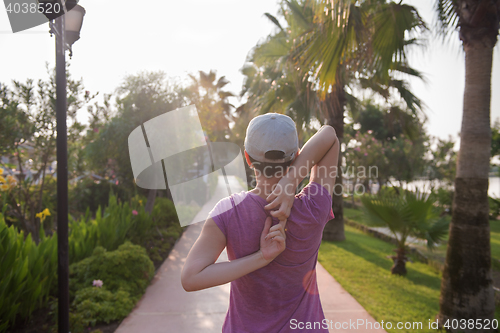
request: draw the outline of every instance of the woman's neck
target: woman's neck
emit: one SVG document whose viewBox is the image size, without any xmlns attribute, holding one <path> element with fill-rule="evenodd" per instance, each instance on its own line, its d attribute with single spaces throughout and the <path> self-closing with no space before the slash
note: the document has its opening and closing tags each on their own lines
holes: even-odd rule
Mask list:
<svg viewBox="0 0 500 333">
<path fill-rule="evenodd" d="M 271 178 L 266 178 L 263 176 L 256 178 L 257 183 L 256 187 L 253 190 L 249 191 L 265 199 L 271 194 L 273 190 L 275 185 L 279 182 L 280 178 L 275 177 Z"/>
</svg>

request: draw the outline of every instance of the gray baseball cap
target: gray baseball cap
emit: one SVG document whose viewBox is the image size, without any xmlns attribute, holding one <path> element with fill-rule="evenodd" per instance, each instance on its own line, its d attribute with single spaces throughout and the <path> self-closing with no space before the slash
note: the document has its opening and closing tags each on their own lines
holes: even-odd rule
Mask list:
<svg viewBox="0 0 500 333">
<path fill-rule="evenodd" d="M 282 114 L 274 113 L 268 113 L 256 117 L 251 120 L 247 128 L 246 136 L 244 144 L 247 152 L 252 158 L 259 162 L 278 163 L 282 163 L 287 162 L 293 159 L 297 153 L 298 149 L 298 137 L 295 123 L 290 117 Z"/>
</svg>

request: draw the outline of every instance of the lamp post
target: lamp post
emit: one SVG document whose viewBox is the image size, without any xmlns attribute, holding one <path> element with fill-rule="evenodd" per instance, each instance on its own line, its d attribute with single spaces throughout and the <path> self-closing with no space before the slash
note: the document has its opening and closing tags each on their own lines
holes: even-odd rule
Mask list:
<svg viewBox="0 0 500 333">
<path fill-rule="evenodd" d="M 68 239 L 68 182 L 67 151 L 67 104 L 65 51 L 69 50 L 72 56 L 72 44 L 79 39 L 79 35 L 85 13 L 84 8 L 76 4 L 76 0 L 65 0 L 66 13 L 56 18 L 47 16 L 51 28 L 50 33 L 56 35 L 56 102 L 57 140 L 56 144 L 57 148 L 57 220 L 58 250 L 58 333 L 69 333 L 69 262 Z M 54 3 L 54 0 L 50 1 L 39 1 L 39 3 L 48 2 Z"/>
</svg>

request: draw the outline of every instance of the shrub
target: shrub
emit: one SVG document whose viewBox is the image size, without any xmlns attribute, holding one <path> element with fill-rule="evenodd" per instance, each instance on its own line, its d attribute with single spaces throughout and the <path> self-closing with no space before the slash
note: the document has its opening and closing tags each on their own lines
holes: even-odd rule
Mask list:
<svg viewBox="0 0 500 333">
<path fill-rule="evenodd" d="M 142 295 L 154 273 L 154 267 L 152 262 L 147 255 L 145 249 L 139 245 L 134 245 L 127 241 L 115 251 L 109 252 L 100 246 L 96 248 L 91 256 L 81 261 L 70 266 L 70 286 L 75 295 L 77 291 L 92 286 L 92 282 L 97 279 L 102 280 L 105 288 L 113 293 L 122 290 L 128 292 L 133 299 L 137 298 Z"/>
<path fill-rule="evenodd" d="M 133 309 L 135 302 L 127 291 L 119 290 L 114 293 L 111 292 L 105 288 L 89 287 L 78 291 L 72 304 L 74 307 L 76 315 L 82 318 L 81 323 L 85 326 L 94 326 L 98 322 L 103 322 L 108 323 L 115 320 L 119 320 L 125 318 L 130 312 Z"/>
<path fill-rule="evenodd" d="M 149 256 L 159 263 L 182 232 L 172 202 L 164 198 L 158 198 L 153 214 L 149 215 L 139 203 L 120 203 L 116 197 L 111 195 L 103 215 L 99 207 L 96 219 L 92 219 L 90 208 L 77 221 L 70 217 L 69 234 L 69 254 L 72 274 L 70 284 L 73 297 L 78 291 L 92 286 L 93 279 L 103 280 L 105 288 L 114 295 L 119 290 L 129 293 L 131 299 L 135 301 L 144 291 L 154 273 L 154 267 L 144 248 L 124 242 L 128 241 L 147 247 Z M 33 311 L 47 304 L 47 297 L 56 287 L 57 247 L 57 234 L 47 237 L 41 229 L 40 234 L 40 241 L 38 245 L 32 241 L 31 235 L 27 236 L 14 227 L 7 227 L 2 213 L 0 216 L 0 333 L 4 332 L 17 319 L 28 318 Z M 72 332 L 76 332 L 86 318 L 72 313 L 70 319 L 72 323 Z"/>
<path fill-rule="evenodd" d="M 174 223 L 178 223 L 178 218 L 176 212 L 175 207 L 172 201 L 167 198 L 161 197 L 156 198 L 154 207 L 152 212 L 152 216 L 156 223 L 158 227 L 167 227 Z"/>
<path fill-rule="evenodd" d="M 127 240 L 137 243 L 142 244 L 150 231 L 153 230 L 154 222 L 151 216 L 147 214 L 142 206 L 137 207 L 135 211 L 138 215 L 133 215 L 134 208 L 127 203 L 119 203 L 117 198 L 112 194 L 102 215 L 101 211 L 101 207 L 98 208 L 95 220 L 92 219 L 88 208 L 86 214 L 76 221 L 71 218 L 70 227 L 71 231 L 69 236 L 70 256 L 70 263 L 74 263 L 90 256 L 93 250 L 98 246 L 102 246 L 107 250 L 112 251 L 116 249 Z"/>
</svg>

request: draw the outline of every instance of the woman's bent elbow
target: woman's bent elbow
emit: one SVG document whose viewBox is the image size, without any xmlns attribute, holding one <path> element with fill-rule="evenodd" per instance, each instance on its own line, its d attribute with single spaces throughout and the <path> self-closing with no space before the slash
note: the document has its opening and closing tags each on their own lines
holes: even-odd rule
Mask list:
<svg viewBox="0 0 500 333">
<path fill-rule="evenodd" d="M 192 292 L 197 290 L 190 282 L 186 277 L 181 277 L 181 282 L 183 289 L 187 292 Z"/>
<path fill-rule="evenodd" d="M 191 276 L 183 269 L 181 273 L 181 282 L 182 286 L 185 291 L 190 292 L 195 291 L 195 288 L 193 288 L 193 285 L 191 281 Z"/>
</svg>

